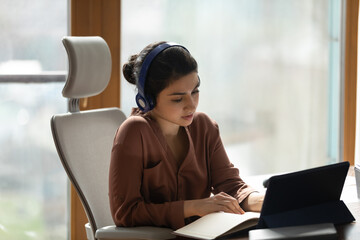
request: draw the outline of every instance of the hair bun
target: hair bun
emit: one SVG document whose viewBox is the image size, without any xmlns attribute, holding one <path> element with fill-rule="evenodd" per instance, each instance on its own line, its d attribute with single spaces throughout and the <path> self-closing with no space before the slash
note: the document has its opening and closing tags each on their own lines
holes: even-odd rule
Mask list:
<svg viewBox="0 0 360 240">
<path fill-rule="evenodd" d="M 138 56 L 139 55 L 132 55 L 129 59 L 123 66 L 122 70 L 125 78 L 129 83 L 137 85 L 136 84 L 136 78 L 134 72 L 136 60 Z"/>
</svg>

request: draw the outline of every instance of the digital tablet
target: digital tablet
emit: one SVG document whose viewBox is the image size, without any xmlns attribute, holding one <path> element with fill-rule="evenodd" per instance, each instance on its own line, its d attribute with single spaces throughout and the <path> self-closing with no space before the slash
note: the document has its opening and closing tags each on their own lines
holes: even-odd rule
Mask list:
<svg viewBox="0 0 360 240">
<path fill-rule="evenodd" d="M 268 186 L 265 196 L 258 225 L 258 228 L 269 228 L 302 225 L 324 223 L 331 223 L 336 224 L 352 222 L 354 218 L 344 203 L 340 199 L 345 180 L 349 167 L 348 161 L 324 166 L 286 174 L 273 176 L 269 179 Z"/>
</svg>

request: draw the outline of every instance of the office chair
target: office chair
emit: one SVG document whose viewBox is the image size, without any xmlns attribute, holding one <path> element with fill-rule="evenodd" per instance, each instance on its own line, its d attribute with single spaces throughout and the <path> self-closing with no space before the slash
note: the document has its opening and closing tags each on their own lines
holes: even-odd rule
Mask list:
<svg viewBox="0 0 360 240">
<path fill-rule="evenodd" d="M 111 150 L 116 130 L 126 118 L 123 112 L 117 108 L 107 108 L 83 111 L 79 111 L 79 99 L 96 95 L 102 92 L 109 82 L 111 71 L 111 55 L 107 43 L 100 37 L 64 37 L 63 42 L 69 58 L 69 70 L 67 80 L 62 92 L 63 96 L 69 99 L 69 113 L 54 115 L 51 120 L 51 126 L 53 137 L 59 157 L 70 180 L 77 192 L 85 210 L 89 222 L 85 226 L 88 240 L 103 239 L 170 239 L 175 237 L 171 229 L 147 226 L 141 227 L 116 227 L 111 216 L 108 195 L 108 180 Z"/>
</svg>

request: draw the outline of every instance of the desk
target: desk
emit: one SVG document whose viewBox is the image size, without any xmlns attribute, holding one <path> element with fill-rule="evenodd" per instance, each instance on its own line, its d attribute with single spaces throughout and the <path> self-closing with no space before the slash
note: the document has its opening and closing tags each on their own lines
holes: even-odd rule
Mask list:
<svg viewBox="0 0 360 240">
<path fill-rule="evenodd" d="M 337 232 L 338 232 L 339 240 L 356 240 L 360 239 L 360 199 L 357 198 L 357 193 L 353 167 L 350 167 L 348 175 L 346 179 L 341 198 L 345 203 L 357 221 L 348 224 L 340 225 L 336 226 Z M 265 178 L 254 177 L 253 179 L 252 177 L 248 179 L 244 178 L 245 181 L 252 185 L 256 188 L 261 188 L 261 183 Z M 248 240 L 248 233 L 230 239 L 237 240 Z"/>
</svg>

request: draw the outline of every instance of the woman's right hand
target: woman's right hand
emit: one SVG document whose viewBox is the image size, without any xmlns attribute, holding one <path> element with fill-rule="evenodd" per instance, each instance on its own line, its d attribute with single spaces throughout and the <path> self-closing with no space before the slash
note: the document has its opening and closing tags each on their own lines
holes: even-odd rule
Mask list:
<svg viewBox="0 0 360 240">
<path fill-rule="evenodd" d="M 240 206 L 236 199 L 229 195 L 223 192 L 222 192 L 208 198 L 195 200 L 188 200 L 184 202 L 184 212 L 185 218 L 193 216 L 203 216 L 213 212 L 217 212 L 221 211 L 231 213 L 241 214 L 246 213 Z"/>
</svg>

